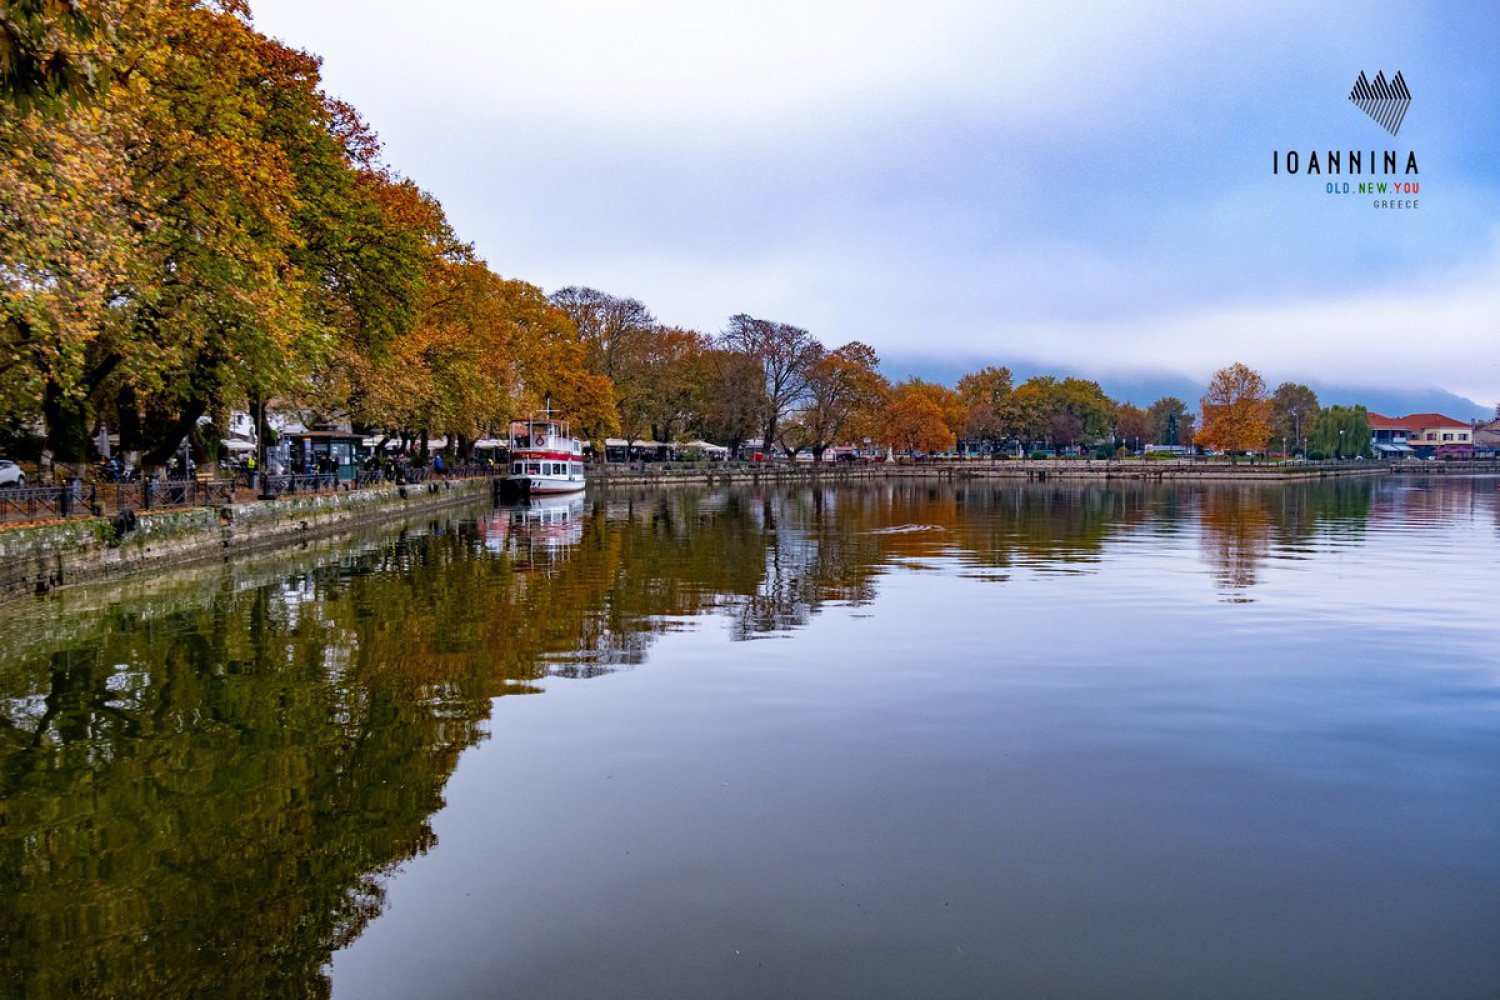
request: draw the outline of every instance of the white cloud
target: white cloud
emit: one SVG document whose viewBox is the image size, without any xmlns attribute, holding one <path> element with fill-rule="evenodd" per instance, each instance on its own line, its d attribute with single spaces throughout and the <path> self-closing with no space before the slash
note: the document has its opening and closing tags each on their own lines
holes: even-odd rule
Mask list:
<svg viewBox="0 0 1500 1000">
<path fill-rule="evenodd" d="M 1500 396 L 1494 355 L 1500 265 L 1463 269 L 1489 234 L 1496 178 L 1462 102 L 1494 94 L 1494 67 L 1427 41 L 1436 16 L 1419 4 L 1356 18 L 1347 0 L 1311 7 L 1282 0 L 1245 6 L 1089 0 L 1042 3 L 768 0 L 754 4 L 685 0 L 449 0 L 419 10 L 388 0 L 255 0 L 261 28 L 325 56 L 328 88 L 358 105 L 387 140 L 390 162 L 439 195 L 455 224 L 504 273 L 552 287 L 583 282 L 643 299 L 666 321 L 715 331 L 732 312 L 747 311 L 805 325 L 828 342 L 865 339 L 886 353 L 1027 358 L 1077 368 L 1171 368 L 1199 377 L 1230 360 L 1342 382 L 1442 384 L 1484 400 Z M 1371 126 L 1341 100 L 1353 71 L 1398 65 L 1423 87 L 1406 128 L 1423 151 L 1423 210 L 1403 217 L 1324 197 L 1316 180 L 1268 176 L 1270 147 L 1369 135 Z"/>
<path fill-rule="evenodd" d="M 1095 370 L 1168 366 L 1201 379 L 1229 362 L 1242 361 L 1256 368 L 1365 385 L 1415 388 L 1442 386 L 1482 403 L 1500 400 L 1500 257 L 1499 253 L 1481 265 L 1447 280 L 1410 288 L 1394 282 L 1386 290 L 1356 294 L 1336 294 L 1302 300 L 1230 305 L 1114 323 L 1038 323 L 974 336 L 1025 346 L 1024 354 L 1046 360 L 1066 358 Z"/>
<path fill-rule="evenodd" d="M 1190 6 L 1158 0 L 1125 5 L 1098 0 L 1027 4 L 940 0 L 760 0 L 756 4 L 690 0 L 564 0 L 430 4 L 415 18 L 409 4 L 383 0 L 360 3 L 353 17 L 345 5 L 291 0 L 257 0 L 256 17 L 262 29 L 330 56 L 328 77 L 388 107 L 457 102 L 479 127 L 496 122 L 586 123 L 600 132 L 626 134 L 639 130 L 682 137 L 682 127 L 758 133 L 806 123 L 857 128 L 869 118 L 934 105 L 994 121 L 1035 122 L 1058 116 L 1105 118 L 1138 104 L 1156 71 L 1198 59 L 1201 38 L 1244 40 L 1287 16 L 1308 19 L 1306 10 L 1283 0 L 1246 7 Z"/>
</svg>

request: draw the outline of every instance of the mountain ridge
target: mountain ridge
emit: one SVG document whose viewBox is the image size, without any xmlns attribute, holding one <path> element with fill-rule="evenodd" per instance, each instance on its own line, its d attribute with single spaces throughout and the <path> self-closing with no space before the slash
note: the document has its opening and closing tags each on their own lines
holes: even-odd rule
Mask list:
<svg viewBox="0 0 1500 1000">
<path fill-rule="evenodd" d="M 1039 375 L 1083 378 L 1098 382 L 1110 398 L 1144 407 L 1164 396 L 1175 396 L 1195 410 L 1206 385 L 1181 373 L 1156 368 L 1125 371 L 1094 371 L 1022 361 L 1000 362 L 993 359 L 958 360 L 910 355 L 894 355 L 882 358 L 881 369 L 886 376 L 896 379 L 914 376 L 952 386 L 963 375 L 988 365 L 1007 364 L 1017 384 Z M 1320 405 L 1364 405 L 1370 411 L 1393 417 L 1412 413 L 1435 412 L 1463 420 L 1494 419 L 1497 409 L 1437 386 L 1402 388 L 1342 384 L 1291 375 L 1273 378 L 1267 373 L 1267 383 L 1271 388 L 1287 380 L 1307 385 L 1317 394 Z"/>
</svg>

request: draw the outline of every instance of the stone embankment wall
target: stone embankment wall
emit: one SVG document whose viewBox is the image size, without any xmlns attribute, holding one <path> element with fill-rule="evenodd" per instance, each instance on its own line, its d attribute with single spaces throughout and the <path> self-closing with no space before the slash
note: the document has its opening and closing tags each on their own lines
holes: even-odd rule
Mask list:
<svg viewBox="0 0 1500 1000">
<path fill-rule="evenodd" d="M 373 488 L 232 505 L 137 513 L 136 517 L 92 518 L 0 531 L 0 602 L 23 594 L 43 592 L 64 584 L 166 563 L 175 563 L 286 542 L 368 520 L 393 518 L 417 511 L 488 498 L 492 487 L 488 478 Z"/>
</svg>

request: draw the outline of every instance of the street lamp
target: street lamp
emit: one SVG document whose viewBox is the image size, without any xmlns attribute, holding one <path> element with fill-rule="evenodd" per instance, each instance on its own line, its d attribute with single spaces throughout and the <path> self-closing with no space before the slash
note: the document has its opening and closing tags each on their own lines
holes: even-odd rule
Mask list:
<svg viewBox="0 0 1500 1000">
<path fill-rule="evenodd" d="M 1345 428 L 1339 428 L 1338 460 L 1342 460 L 1343 456 L 1342 452 L 1343 450 L 1343 444 L 1345 432 Z"/>
</svg>

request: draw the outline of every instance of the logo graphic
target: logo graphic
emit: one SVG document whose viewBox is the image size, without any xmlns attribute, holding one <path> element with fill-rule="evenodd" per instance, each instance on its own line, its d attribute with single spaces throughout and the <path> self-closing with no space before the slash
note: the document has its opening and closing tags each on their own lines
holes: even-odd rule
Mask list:
<svg viewBox="0 0 1500 1000">
<path fill-rule="evenodd" d="M 1400 72 L 1396 72 L 1393 80 L 1387 81 L 1382 71 L 1378 72 L 1372 83 L 1362 70 L 1350 91 L 1349 100 L 1394 137 L 1398 132 L 1411 101 L 1411 94 Z"/>
</svg>

